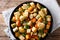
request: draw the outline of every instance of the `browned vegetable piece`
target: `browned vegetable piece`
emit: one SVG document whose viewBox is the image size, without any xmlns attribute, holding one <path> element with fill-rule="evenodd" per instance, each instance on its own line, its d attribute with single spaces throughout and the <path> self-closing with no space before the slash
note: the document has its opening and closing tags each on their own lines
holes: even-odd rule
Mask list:
<svg viewBox="0 0 60 40">
<path fill-rule="evenodd" d="M 19 10 L 21 13 L 23 9 L 21 8 L 19 8 Z"/>
<path fill-rule="evenodd" d="M 12 28 L 16 27 L 16 23 L 14 23 L 12 24 L 11 25 Z"/>
<path fill-rule="evenodd" d="M 47 24 L 46 27 L 46 29 L 49 29 L 50 27 L 51 26 Z"/>
<path fill-rule="evenodd" d="M 24 33 L 25 31 L 26 30 L 22 27 L 19 27 L 19 31 L 20 33 Z"/>
<path fill-rule="evenodd" d="M 21 24 L 19 19 L 17 22 L 16 20 L 16 25 L 19 27 Z"/>
<path fill-rule="evenodd" d="M 13 16 L 12 21 L 15 22 L 16 22 L 16 18 Z"/>
<path fill-rule="evenodd" d="M 34 40 L 38 40 L 38 36 L 37 35 L 32 35 L 31 37 L 36 39 Z"/>
<path fill-rule="evenodd" d="M 46 29 L 49 29 L 51 24 L 51 22 L 49 20 L 46 26 Z"/>
<path fill-rule="evenodd" d="M 31 38 L 32 37 L 28 34 L 27 33 L 26 38 L 27 40 Z"/>
<path fill-rule="evenodd" d="M 39 28 L 37 24 L 35 24 L 35 27 L 38 29 Z"/>
<path fill-rule="evenodd" d="M 31 20 L 33 23 L 36 22 L 36 18 L 32 18 L 34 19 Z"/>
<path fill-rule="evenodd" d="M 33 7 L 29 7 L 28 10 L 29 12 L 33 10 Z"/>
<path fill-rule="evenodd" d="M 36 5 L 38 9 L 41 9 L 41 6 L 38 2 L 37 5 Z"/>
<path fill-rule="evenodd" d="M 15 32 L 15 36 L 18 37 L 19 37 L 20 33 L 19 32 Z"/>
</svg>

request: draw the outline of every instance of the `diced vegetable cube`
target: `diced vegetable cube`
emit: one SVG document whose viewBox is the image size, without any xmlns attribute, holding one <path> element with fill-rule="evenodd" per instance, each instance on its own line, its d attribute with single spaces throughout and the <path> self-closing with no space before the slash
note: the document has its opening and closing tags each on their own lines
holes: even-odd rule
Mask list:
<svg viewBox="0 0 60 40">
<path fill-rule="evenodd" d="M 30 6 L 28 9 L 29 12 L 33 10 L 33 7 Z"/>
<path fill-rule="evenodd" d="M 15 12 L 14 15 L 20 16 L 20 12 Z"/>
<path fill-rule="evenodd" d="M 45 24 L 43 23 L 38 22 L 37 24 L 39 28 L 39 29 L 43 29 L 45 26 Z"/>
<path fill-rule="evenodd" d="M 28 10 L 25 10 L 24 14 L 23 12 L 23 15 L 25 18 L 28 17 Z"/>
<path fill-rule="evenodd" d="M 43 38 L 47 35 L 46 34 L 47 33 L 42 34 L 42 38 Z"/>
<path fill-rule="evenodd" d="M 43 11 L 41 11 L 43 10 L 39 11 L 39 15 L 43 18 L 45 17 L 45 15 Z"/>
<path fill-rule="evenodd" d="M 11 21 L 13 22 L 16 22 L 16 17 L 14 15 Z"/>
<path fill-rule="evenodd" d="M 19 37 L 20 33 L 19 32 L 15 32 L 15 36 L 18 37 Z"/>
<path fill-rule="evenodd" d="M 19 29 L 16 27 L 14 29 L 13 27 L 13 32 L 15 32 Z"/>
<path fill-rule="evenodd" d="M 24 40 L 26 38 L 24 36 L 20 35 L 19 38 L 20 40 Z"/>
<path fill-rule="evenodd" d="M 20 16 L 20 21 L 23 21 L 25 19 L 24 16 Z"/>
<path fill-rule="evenodd" d="M 47 24 L 46 27 L 46 29 L 49 29 L 50 27 L 51 26 Z"/>
<path fill-rule="evenodd" d="M 36 18 L 31 19 L 32 22 L 35 23 L 36 22 Z"/>
<path fill-rule="evenodd" d="M 27 34 L 26 37 L 27 40 L 30 39 L 30 35 Z"/>
<path fill-rule="evenodd" d="M 36 19 L 39 19 L 40 15 L 38 15 L 37 14 Z"/>
<path fill-rule="evenodd" d="M 19 27 L 19 29 L 20 33 L 24 33 L 25 31 L 25 29 L 23 27 Z"/>
<path fill-rule="evenodd" d="M 35 4 L 32 2 L 29 4 L 33 7 L 35 7 Z"/>
<path fill-rule="evenodd" d="M 32 27 L 32 32 L 36 32 L 38 30 L 34 27 Z"/>
<path fill-rule="evenodd" d="M 22 8 L 24 9 L 28 9 L 29 6 L 27 4 L 23 4 Z"/>
<path fill-rule="evenodd" d="M 37 8 L 40 9 L 41 9 L 41 5 L 38 3 L 37 4 Z"/>
<path fill-rule="evenodd" d="M 51 16 L 49 15 L 46 16 L 47 20 L 47 21 L 51 21 Z"/>
<path fill-rule="evenodd" d="M 37 15 L 37 13 L 34 13 L 33 16 L 36 17 Z"/>
<path fill-rule="evenodd" d="M 29 20 L 28 25 L 31 26 L 32 24 L 31 20 L 30 22 Z"/>
<path fill-rule="evenodd" d="M 27 29 L 27 33 L 30 33 L 31 31 L 31 29 Z"/>
<path fill-rule="evenodd" d="M 21 25 L 20 20 L 17 20 L 16 23 L 17 26 L 19 27 Z"/>
<path fill-rule="evenodd" d="M 12 24 L 11 25 L 12 28 L 16 27 L 16 23 L 14 23 Z"/>
<path fill-rule="evenodd" d="M 43 8 L 41 9 L 46 15 L 47 13 L 47 8 Z"/>
<path fill-rule="evenodd" d="M 30 14 L 29 18 L 32 19 L 33 18 L 33 14 Z"/>
</svg>

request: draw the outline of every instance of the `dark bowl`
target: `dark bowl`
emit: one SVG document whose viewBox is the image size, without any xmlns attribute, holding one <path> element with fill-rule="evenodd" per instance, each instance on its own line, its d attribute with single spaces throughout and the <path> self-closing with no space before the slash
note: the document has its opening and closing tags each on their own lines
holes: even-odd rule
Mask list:
<svg viewBox="0 0 60 40">
<path fill-rule="evenodd" d="M 15 36 L 11 26 L 12 21 L 11 20 L 14 15 L 14 13 L 16 10 L 17 9 L 23 5 L 23 4 L 33 2 L 36 3 L 34 4 L 38 3 L 42 6 L 46 8 L 47 8 L 48 12 L 48 15 L 51 15 L 51 26 L 46 36 L 44 37 L 46 38 L 41 38 L 41 40 L 45 40 L 48 35 L 51 31 L 53 26 L 53 19 L 51 14 L 47 7 L 40 3 L 35 1 L 28 1 L 24 2 L 17 6 L 13 11 L 10 17 L 10 21 L 9 24 L 11 32 L 16 39 L 17 40 L 18 40 L 20 39 Z"/>
</svg>

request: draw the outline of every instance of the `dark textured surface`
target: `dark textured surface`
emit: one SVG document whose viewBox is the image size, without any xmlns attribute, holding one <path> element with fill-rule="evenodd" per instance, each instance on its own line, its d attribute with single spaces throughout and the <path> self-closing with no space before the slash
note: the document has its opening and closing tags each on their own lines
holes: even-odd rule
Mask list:
<svg viewBox="0 0 60 40">
<path fill-rule="evenodd" d="M 4 0 L 0 0 L 0 40 L 9 40 L 9 39 L 6 35 L 3 30 L 7 27 L 4 21 L 4 19 L 1 12 L 4 10 L 8 9 L 9 8 L 14 7 L 25 1 L 25 0 Z M 60 28 L 57 29 L 57 30 L 50 34 L 48 36 L 46 39 L 47 40 L 60 40 Z M 60 0 L 57 0 L 59 4 L 60 4 Z M 27 1 L 32 1 L 30 0 L 26 0 Z"/>
<path fill-rule="evenodd" d="M 57 0 L 57 1 L 60 7 L 60 0 Z"/>
</svg>

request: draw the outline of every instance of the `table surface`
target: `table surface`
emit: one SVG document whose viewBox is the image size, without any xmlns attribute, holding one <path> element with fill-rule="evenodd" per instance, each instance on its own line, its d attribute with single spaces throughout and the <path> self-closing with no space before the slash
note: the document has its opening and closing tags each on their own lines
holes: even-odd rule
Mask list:
<svg viewBox="0 0 60 40">
<path fill-rule="evenodd" d="M 4 21 L 4 19 L 1 12 L 4 10 L 8 9 L 9 8 L 14 7 L 25 1 L 32 1 L 30 0 L 0 0 L 0 40 L 9 40 L 9 39 L 6 34 L 5 34 L 3 30 L 6 28 L 7 28 L 7 26 Z M 60 40 L 60 28 L 57 29 L 57 30 L 50 34 L 48 36 L 46 39 L 47 40 Z M 60 4 L 60 0 L 57 0 L 59 4 Z"/>
</svg>

